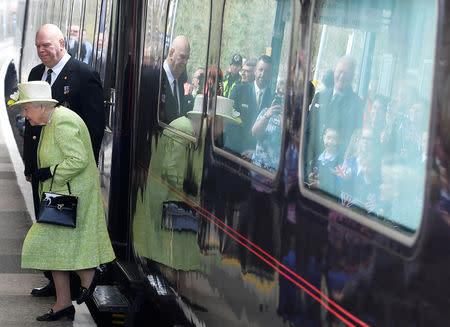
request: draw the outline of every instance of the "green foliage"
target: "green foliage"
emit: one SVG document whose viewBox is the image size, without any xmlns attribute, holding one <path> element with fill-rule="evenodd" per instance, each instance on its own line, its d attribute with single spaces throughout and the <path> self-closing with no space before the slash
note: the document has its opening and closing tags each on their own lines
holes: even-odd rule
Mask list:
<svg viewBox="0 0 450 327">
<path fill-rule="evenodd" d="M 263 54 L 270 54 L 273 24 L 277 2 L 273 0 L 235 0 L 226 2 L 221 47 L 221 56 L 220 58 L 222 71 L 226 71 L 232 56 L 236 53 L 240 54 L 245 58 L 257 58 Z M 190 78 L 197 68 L 206 66 L 207 43 L 208 39 L 210 14 L 210 2 L 207 0 L 179 0 L 176 15 L 176 19 L 172 39 L 179 35 L 184 35 L 189 39 L 191 47 L 190 58 L 187 69 Z M 290 39 L 286 38 L 285 41 Z"/>
<path fill-rule="evenodd" d="M 187 69 L 189 78 L 191 78 L 193 73 L 200 67 L 205 67 L 206 65 L 207 46 L 209 29 L 210 7 L 210 0 L 186 0 L 178 2 L 177 14 L 172 39 L 179 35 L 184 35 L 189 39 L 191 50 Z"/>
<path fill-rule="evenodd" d="M 226 70 L 233 54 L 237 53 L 241 54 L 244 58 L 257 58 L 263 54 L 270 54 L 270 50 L 274 17 L 277 2 L 272 0 L 252 0 L 242 1 L 237 0 L 233 1 L 227 1 L 225 8 L 224 19 L 224 24 L 222 37 L 221 66 L 222 70 Z"/>
</svg>

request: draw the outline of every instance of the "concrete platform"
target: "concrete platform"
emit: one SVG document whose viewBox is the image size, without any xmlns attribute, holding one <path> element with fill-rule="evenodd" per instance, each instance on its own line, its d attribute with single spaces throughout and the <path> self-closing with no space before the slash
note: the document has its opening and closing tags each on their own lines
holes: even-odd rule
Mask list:
<svg viewBox="0 0 450 327">
<path fill-rule="evenodd" d="M 9 122 L 4 102 L 4 78 L 5 68 L 9 63 L 9 59 L 3 56 L 0 60 L 0 187 L 0 327 L 43 326 L 96 326 L 85 304 L 81 305 L 74 303 L 76 312 L 74 321 L 40 322 L 36 321 L 36 317 L 48 311 L 56 300 L 52 297 L 48 298 L 37 298 L 30 295 L 31 288 L 45 285 L 47 281 L 41 272 L 32 270 L 21 269 L 20 264 L 22 243 L 28 230 L 33 223 L 32 214 L 33 210 L 30 184 L 25 181 L 23 174 L 23 164 Z"/>
</svg>

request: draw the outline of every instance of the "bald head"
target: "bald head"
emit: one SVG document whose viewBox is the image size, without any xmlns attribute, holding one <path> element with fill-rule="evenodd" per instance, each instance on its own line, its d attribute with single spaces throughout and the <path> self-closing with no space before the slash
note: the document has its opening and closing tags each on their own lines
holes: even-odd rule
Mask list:
<svg viewBox="0 0 450 327">
<path fill-rule="evenodd" d="M 344 56 L 339 59 L 334 72 L 334 87 L 335 91 L 339 92 L 343 92 L 350 88 L 353 81 L 354 76 L 355 72 L 356 64 L 355 60 L 349 56 Z"/>
<path fill-rule="evenodd" d="M 43 64 L 47 67 L 52 68 L 59 62 L 66 52 L 65 48 L 65 44 L 63 35 L 61 31 L 56 25 L 50 24 L 45 24 L 40 28 L 36 34 L 35 44 L 37 49 L 37 53 L 39 57 Z"/>
<path fill-rule="evenodd" d="M 181 35 L 175 38 L 170 46 L 169 51 L 167 58 L 167 62 L 169 66 L 171 72 L 174 78 L 178 79 L 182 74 L 185 71 L 188 60 L 190 56 L 190 47 L 189 42 L 185 36 Z"/>
</svg>

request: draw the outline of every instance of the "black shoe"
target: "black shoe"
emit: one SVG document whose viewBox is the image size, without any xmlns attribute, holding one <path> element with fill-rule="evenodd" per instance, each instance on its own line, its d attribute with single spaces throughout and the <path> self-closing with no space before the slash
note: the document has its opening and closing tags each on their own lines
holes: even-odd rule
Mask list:
<svg viewBox="0 0 450 327">
<path fill-rule="evenodd" d="M 80 304 L 84 302 L 89 298 L 91 297 L 95 289 L 99 276 L 99 272 L 96 268 L 94 274 L 94 275 L 90 285 L 89 288 L 86 288 L 82 286 L 80 288 L 80 294 L 77 298 L 75 303 Z"/>
<path fill-rule="evenodd" d="M 75 313 L 75 309 L 73 305 L 70 306 L 57 312 L 53 312 L 53 309 L 51 309 L 45 314 L 37 317 L 36 320 L 39 321 L 54 321 L 59 320 L 66 317 L 73 322 Z"/>
<path fill-rule="evenodd" d="M 44 297 L 55 296 L 56 294 L 55 288 L 53 284 L 52 283 L 48 283 L 46 286 L 38 288 L 34 288 L 31 292 L 31 295 L 38 297 Z"/>
</svg>

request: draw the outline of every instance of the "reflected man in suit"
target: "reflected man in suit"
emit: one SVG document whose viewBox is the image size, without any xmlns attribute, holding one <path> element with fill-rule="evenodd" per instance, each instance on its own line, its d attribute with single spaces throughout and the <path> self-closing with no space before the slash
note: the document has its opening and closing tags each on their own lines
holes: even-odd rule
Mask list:
<svg viewBox="0 0 450 327">
<path fill-rule="evenodd" d="M 91 138 L 92 146 L 96 162 L 97 163 L 105 125 L 105 117 L 103 103 L 103 90 L 98 73 L 93 70 L 90 66 L 70 56 L 66 51 L 64 38 L 60 29 L 52 24 L 45 24 L 37 31 L 35 42 L 37 53 L 42 63 L 34 67 L 29 74 L 28 81 L 41 80 L 49 82 L 52 90 L 52 98 L 57 100 L 62 105 L 76 112 L 83 120 L 87 126 Z M 39 199 L 38 188 L 39 180 L 51 177 L 49 169 L 38 169 L 37 162 L 37 148 L 40 138 L 41 126 L 31 126 L 27 121 L 25 127 L 23 155 L 24 153 L 25 174 L 27 181 L 31 182 L 32 186 L 34 206 L 36 217 L 39 209 Z M 32 295 L 39 296 L 50 296 L 54 294 L 54 287 L 51 283 L 45 287 L 33 289 Z"/>
<path fill-rule="evenodd" d="M 257 61 L 254 71 L 254 82 L 244 83 L 232 89 L 230 98 L 234 101 L 234 108 L 239 114 L 239 116 L 242 120 L 242 124 L 229 129 L 225 142 L 225 147 L 232 151 L 240 154 L 247 158 L 251 158 L 251 152 L 255 149 L 256 141 L 252 135 L 251 130 L 256 119 L 262 109 L 270 107 L 273 99 L 273 94 L 270 88 L 270 84 L 272 76 L 272 64 L 271 57 L 263 54 Z"/>
<path fill-rule="evenodd" d="M 333 88 L 328 88 L 316 94 L 313 99 L 307 119 L 307 127 L 306 132 L 308 145 L 307 148 L 307 159 L 308 161 L 320 154 L 323 150 L 322 136 L 326 128 L 332 124 L 337 130 L 341 137 L 341 143 L 340 154 L 344 153 L 352 135 L 355 130 L 362 127 L 364 103 L 352 89 L 352 84 L 355 74 L 356 62 L 352 57 L 344 56 L 339 59 L 334 71 L 334 84 Z"/>
<path fill-rule="evenodd" d="M 175 119 L 186 114 L 186 100 L 184 96 L 184 91 L 183 86 L 187 79 L 186 66 L 190 56 L 190 45 L 188 40 L 185 36 L 181 35 L 175 38 L 169 48 L 168 57 L 164 60 L 162 78 L 163 79 L 161 95 L 161 105 L 159 114 L 160 120 L 168 124 Z"/>
</svg>

